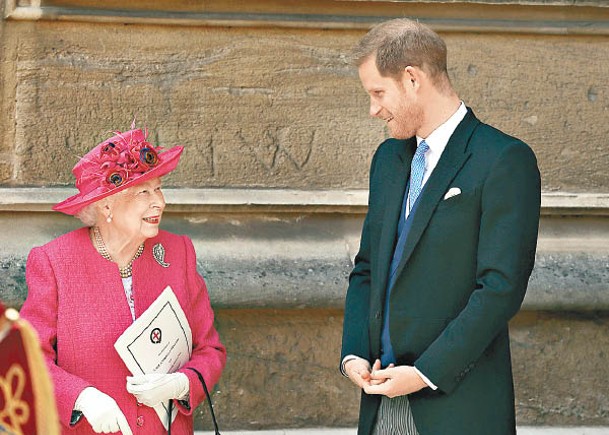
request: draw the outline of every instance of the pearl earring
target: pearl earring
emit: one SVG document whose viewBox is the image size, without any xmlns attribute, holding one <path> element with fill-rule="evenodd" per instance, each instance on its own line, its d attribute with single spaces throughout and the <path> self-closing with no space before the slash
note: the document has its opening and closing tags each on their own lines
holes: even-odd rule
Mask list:
<svg viewBox="0 0 609 435">
<path fill-rule="evenodd" d="M 109 215 L 106 220 L 107 223 L 111 223 L 112 221 L 112 215 Z"/>
</svg>

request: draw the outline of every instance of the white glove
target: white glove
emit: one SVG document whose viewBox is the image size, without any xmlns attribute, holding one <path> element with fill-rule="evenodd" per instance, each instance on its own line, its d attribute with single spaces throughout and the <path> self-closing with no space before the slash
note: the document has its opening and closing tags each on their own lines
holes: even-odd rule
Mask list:
<svg viewBox="0 0 609 435">
<path fill-rule="evenodd" d="M 127 391 L 135 396 L 140 403 L 152 407 L 175 398 L 179 400 L 186 398 L 189 392 L 189 381 L 187 376 L 182 372 L 167 374 L 149 374 L 127 377 Z"/>
<path fill-rule="evenodd" d="M 115 433 L 120 431 L 125 435 L 133 435 L 125 416 L 113 398 L 93 387 L 87 387 L 79 395 L 75 403 L 74 409 L 82 412 L 94 431 L 97 433 Z"/>
</svg>

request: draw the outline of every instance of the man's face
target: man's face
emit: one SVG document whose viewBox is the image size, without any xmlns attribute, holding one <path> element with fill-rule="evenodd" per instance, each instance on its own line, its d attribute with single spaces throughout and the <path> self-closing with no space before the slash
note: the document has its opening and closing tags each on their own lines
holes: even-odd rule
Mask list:
<svg viewBox="0 0 609 435">
<path fill-rule="evenodd" d="M 392 136 L 399 139 L 410 138 L 416 134 L 423 122 L 423 111 L 418 102 L 415 88 L 404 72 L 399 79 L 388 77 L 383 77 L 377 69 L 374 56 L 370 56 L 359 66 L 359 76 L 364 88 L 370 96 L 370 115 L 386 121 Z"/>
</svg>

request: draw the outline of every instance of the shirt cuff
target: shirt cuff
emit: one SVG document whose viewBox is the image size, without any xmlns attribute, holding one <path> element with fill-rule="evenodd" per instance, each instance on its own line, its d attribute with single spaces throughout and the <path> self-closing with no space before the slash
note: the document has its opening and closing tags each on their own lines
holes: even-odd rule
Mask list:
<svg viewBox="0 0 609 435">
<path fill-rule="evenodd" d="M 438 388 L 435 384 L 430 381 L 422 372 L 415 367 L 413 367 L 415 371 L 424 382 L 433 390 L 437 390 Z"/>
<path fill-rule="evenodd" d="M 341 373 L 343 376 L 348 378 L 348 376 L 345 370 L 345 364 L 350 361 L 353 360 L 357 359 L 361 359 L 362 358 L 352 354 L 349 354 L 344 357 L 341 363 L 340 368 Z"/>
</svg>

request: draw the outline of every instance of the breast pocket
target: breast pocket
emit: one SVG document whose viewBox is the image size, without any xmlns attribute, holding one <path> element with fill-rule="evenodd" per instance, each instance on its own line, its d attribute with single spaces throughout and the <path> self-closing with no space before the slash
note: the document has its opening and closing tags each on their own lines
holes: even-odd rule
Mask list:
<svg viewBox="0 0 609 435">
<path fill-rule="evenodd" d="M 426 231 L 427 242 L 434 246 L 445 246 L 445 244 L 453 245 L 465 249 L 465 245 L 475 244 L 476 236 L 479 229 L 481 208 L 480 203 L 480 189 L 465 190 L 460 194 L 441 201 L 438 205 L 431 218 Z"/>
<path fill-rule="evenodd" d="M 465 191 L 463 191 L 459 194 L 452 196 L 449 198 L 441 200 L 438 205 L 436 211 L 438 212 L 450 209 L 462 205 L 466 207 L 470 206 L 474 206 L 478 200 L 480 188 L 476 186 L 476 188 Z"/>
</svg>

